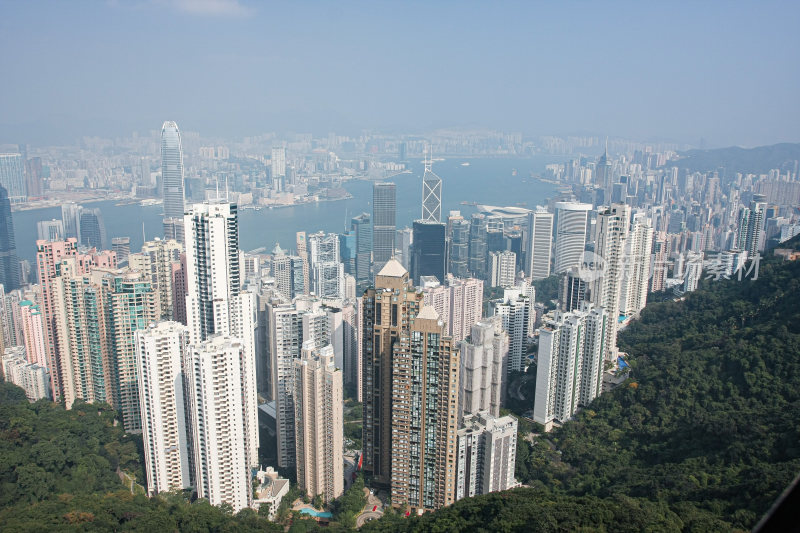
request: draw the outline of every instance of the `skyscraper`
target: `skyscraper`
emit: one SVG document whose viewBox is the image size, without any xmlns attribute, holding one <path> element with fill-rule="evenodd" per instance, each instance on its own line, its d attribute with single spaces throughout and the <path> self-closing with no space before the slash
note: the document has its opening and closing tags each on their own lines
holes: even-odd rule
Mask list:
<svg viewBox="0 0 800 533">
<path fill-rule="evenodd" d="M 376 182 L 373 186 L 373 259 L 375 271 L 379 272 L 389 259 L 393 257 L 395 249 L 396 211 L 396 184 L 389 182 Z"/>
<path fill-rule="evenodd" d="M 470 223 L 459 214 L 461 213 L 451 212 L 448 222 L 449 246 L 449 259 L 448 272 L 458 278 L 466 278 L 469 274 L 469 231 Z"/>
<path fill-rule="evenodd" d="M 250 452 L 258 449 L 257 428 L 249 427 L 248 409 L 255 409 L 255 389 L 247 386 L 252 369 L 246 347 L 240 340 L 221 334 L 211 334 L 207 339 L 191 345 L 187 352 L 185 364 L 192 436 L 196 488 L 198 497 L 207 498 L 212 505 L 230 504 L 235 512 L 249 506 L 252 500 L 250 469 L 258 465 L 258 457 Z"/>
<path fill-rule="evenodd" d="M 553 226 L 553 214 L 549 213 L 542 207 L 538 207 L 535 211 L 529 212 L 528 219 L 527 261 L 525 268 L 526 274 L 534 280 L 542 279 L 548 277 L 551 272 L 552 238 Z"/>
<path fill-rule="evenodd" d="M 459 499 L 513 488 L 516 484 L 514 477 L 517 437 L 517 419 L 511 416 L 499 417 L 484 411 L 464 416 L 464 424 L 458 432 L 457 478 L 455 500 Z"/>
<path fill-rule="evenodd" d="M 598 160 L 596 166 L 596 177 L 595 182 L 600 188 L 607 189 L 612 185 L 612 163 L 608 154 L 608 150 L 607 139 L 604 153 Z"/>
<path fill-rule="evenodd" d="M 601 393 L 607 324 L 611 321 L 603 309 L 587 304 L 580 310 L 564 314 L 559 312 L 552 323 L 539 329 L 539 345 L 537 358 L 536 387 L 534 406 L 534 420 L 545 426 L 546 432 L 551 429 L 554 421 L 562 423 L 572 417 L 580 406 L 586 406 Z"/>
<path fill-rule="evenodd" d="M 104 300 L 102 304 L 105 331 L 101 328 L 101 337 L 105 337 L 106 355 L 111 377 L 112 405 L 121 412 L 125 430 L 129 432 L 137 432 L 141 430 L 141 417 L 138 384 L 138 372 L 136 355 L 135 332 L 145 328 L 160 319 L 160 309 L 158 303 L 158 294 L 152 287 L 146 273 L 122 270 L 103 273 L 99 270 L 92 273 L 93 276 L 102 276 L 99 282 Z M 90 342 L 92 337 L 91 322 L 86 322 L 90 330 L 88 335 Z"/>
<path fill-rule="evenodd" d="M 80 225 L 81 245 L 100 250 L 105 249 L 106 233 L 102 214 L 99 208 L 89 209 L 83 208 L 80 212 Z"/>
<path fill-rule="evenodd" d="M 426 161 L 423 177 L 422 200 L 422 214 L 421 221 L 441 223 L 442 179 L 431 170 L 431 162 Z"/>
<path fill-rule="evenodd" d="M 334 352 L 331 344 L 315 351 L 313 341 L 308 341 L 308 346 L 304 345 L 302 358 L 294 360 L 294 368 L 296 452 L 297 486 L 311 497 L 322 494 L 324 501 L 329 502 L 341 495 L 344 489 L 343 454 L 343 391 L 342 372 L 334 363 Z"/>
<path fill-rule="evenodd" d="M 367 212 L 352 218 L 352 229 L 355 236 L 355 270 L 354 275 L 358 284 L 363 286 L 369 282 L 370 278 L 370 266 L 373 247 L 373 240 L 371 218 Z"/>
<path fill-rule="evenodd" d="M 459 343 L 461 361 L 459 395 L 459 422 L 467 414 L 475 414 L 482 410 L 495 416 L 499 416 L 499 410 L 505 394 L 505 371 L 507 363 L 509 345 L 508 336 L 504 331 L 495 329 L 494 321 L 486 320 L 472 326 L 470 338 Z"/>
<path fill-rule="evenodd" d="M 37 222 L 37 234 L 38 240 L 58 241 L 65 239 L 64 233 L 63 222 L 60 220 L 55 219 L 47 221 L 41 221 Z"/>
<path fill-rule="evenodd" d="M 128 255 L 129 268 L 146 273 L 154 290 L 159 293 L 160 318 L 167 320 L 177 320 L 173 296 L 175 289 L 173 282 L 173 273 L 176 266 L 180 268 L 180 258 L 183 247 L 176 240 L 164 240 L 159 239 L 143 243 L 141 252 Z M 181 286 L 181 293 L 186 293 Z"/>
<path fill-rule="evenodd" d="M 588 216 L 592 208 L 592 204 L 587 204 L 572 202 L 558 202 L 555 204 L 556 216 L 555 263 L 555 272 L 560 274 L 572 266 L 579 266 L 582 254 L 585 250 L 587 231 L 589 221 Z"/>
<path fill-rule="evenodd" d="M 747 251 L 749 257 L 755 257 L 759 251 L 763 250 L 764 242 L 764 214 L 766 207 L 765 196 L 756 194 L 748 207 L 743 207 L 740 212 L 736 248 Z"/>
<path fill-rule="evenodd" d="M 63 239 L 65 240 L 73 238 L 80 242 L 80 216 L 81 206 L 71 202 L 62 204 L 61 208 L 62 220 L 64 231 Z"/>
<path fill-rule="evenodd" d="M 4 287 L 6 291 L 11 291 L 19 287 L 20 283 L 20 268 L 16 250 L 13 219 L 11 209 L 8 192 L 5 187 L 0 186 L 0 282 Z"/>
<path fill-rule="evenodd" d="M 413 222 L 413 232 L 411 262 L 411 276 L 415 283 L 419 283 L 421 276 L 435 276 L 440 282 L 445 280 L 446 266 L 446 241 L 445 237 L 446 229 L 443 223 L 418 220 Z"/>
<path fill-rule="evenodd" d="M 397 260 L 389 260 L 376 275 L 374 288 L 368 288 L 362 299 L 361 323 L 363 348 L 362 354 L 363 396 L 363 469 L 369 475 L 373 476 L 373 483 L 383 487 L 390 487 L 392 479 L 392 362 L 393 347 L 404 329 L 408 328 L 422 304 L 423 297 L 409 280 L 408 273 Z"/>
<path fill-rule="evenodd" d="M 177 124 L 173 121 L 167 121 L 162 125 L 161 138 L 162 178 L 164 217 L 164 234 L 166 239 L 174 239 L 182 243 L 184 239 L 184 229 L 183 220 L 185 207 L 184 174 L 183 158 L 181 136 Z"/>
<path fill-rule="evenodd" d="M 527 365 L 526 350 L 529 332 L 529 317 L 532 306 L 529 298 L 518 289 L 506 289 L 502 300 L 495 303 L 494 308 L 494 315 L 498 317 L 502 329 L 509 335 L 509 349 L 508 366 L 506 370 L 506 377 L 510 371 L 524 371 Z"/>
<path fill-rule="evenodd" d="M 282 147 L 273 147 L 271 153 L 271 168 L 273 180 L 284 178 L 286 175 L 286 150 Z"/>
<path fill-rule="evenodd" d="M 278 466 L 286 468 L 295 466 L 296 462 L 295 402 L 296 394 L 294 383 L 295 372 L 294 361 L 301 358 L 303 346 L 316 351 L 331 343 L 329 317 L 323 309 L 319 299 L 310 297 L 298 297 L 291 303 L 277 301 L 267 304 L 267 311 L 269 318 L 270 365 L 273 390 L 276 404 L 276 433 Z"/>
<path fill-rule="evenodd" d="M 588 283 L 580 275 L 579 267 L 570 267 L 562 276 L 559 287 L 559 309 L 564 312 L 572 311 L 580 308 L 582 303 L 588 300 Z"/>
<path fill-rule="evenodd" d="M 642 213 L 634 213 L 632 222 L 624 253 L 623 276 L 620 299 L 620 313 L 626 316 L 638 316 L 646 304 L 651 272 L 651 253 L 653 241 L 653 229 L 649 219 Z"/>
<path fill-rule="evenodd" d="M 394 507 L 418 513 L 447 506 L 455 501 L 456 463 L 457 401 L 460 361 L 458 349 L 454 346 L 451 338 L 445 335 L 443 323 L 433 307 L 423 307 L 408 326 L 402 328 L 392 350 L 391 463 L 391 500 Z"/>
<path fill-rule="evenodd" d="M 208 365 L 208 380 L 222 370 L 219 361 L 233 357 L 237 359 L 239 377 L 226 375 L 232 386 L 241 386 L 241 392 L 237 400 L 230 396 L 224 401 L 238 402 L 238 412 L 242 418 L 243 440 L 237 440 L 236 444 L 243 444 L 247 467 L 258 466 L 258 438 L 255 357 L 255 299 L 252 293 L 241 291 L 240 256 L 238 238 L 238 212 L 236 204 L 217 201 L 194 205 L 184 218 L 186 238 L 186 302 L 187 320 L 194 349 L 192 357 Z M 203 396 L 202 401 L 212 401 L 212 396 Z M 249 486 L 246 495 L 239 498 L 249 498 Z M 213 335 L 214 340 L 203 343 Z M 198 477 L 197 486 L 202 483 Z M 213 408 L 210 402 L 206 407 Z M 213 438 L 206 434 L 204 438 Z"/>
<path fill-rule="evenodd" d="M 593 304 L 604 309 L 608 317 L 607 335 L 605 341 L 606 358 L 610 359 L 616 351 L 616 344 L 621 295 L 623 281 L 625 248 L 628 236 L 631 211 L 630 206 L 623 204 L 612 204 L 611 208 L 604 209 L 598 213 L 595 231 L 595 253 L 603 259 L 603 266 L 600 276 L 590 284 L 590 297 Z"/>
<path fill-rule="evenodd" d="M 187 415 L 184 387 L 183 356 L 188 350 L 189 332 L 187 327 L 175 322 L 161 322 L 137 331 L 135 336 L 136 350 L 139 368 L 138 378 L 148 495 L 152 496 L 162 491 L 179 490 L 192 486 L 192 463 L 190 459 L 192 454 L 190 421 Z"/>
<path fill-rule="evenodd" d="M 128 263 L 128 258 L 130 254 L 130 237 L 113 237 L 112 240 L 112 250 L 116 253 L 117 257 L 117 261 L 119 265 L 124 265 Z"/>
<path fill-rule="evenodd" d="M 319 298 L 343 298 L 344 284 L 344 267 L 340 260 L 339 237 L 333 233 L 318 232 L 307 237 L 307 243 L 310 259 L 310 268 L 313 291 Z"/>
<path fill-rule="evenodd" d="M 500 252 L 489 252 L 489 285 L 492 287 L 511 287 L 515 284 L 516 274 L 516 253 L 507 250 Z"/>
<path fill-rule="evenodd" d="M 17 203 L 24 202 L 27 198 L 26 186 L 24 174 L 24 165 L 21 154 L 17 153 L 5 153 L 0 155 L 0 186 L 4 188 L 6 192 L 6 196 L 11 203 Z"/>
<path fill-rule="evenodd" d="M 474 213 L 471 218 L 469 238 L 469 270 L 474 277 L 485 280 L 487 276 L 486 262 L 488 249 L 487 246 L 487 222 L 484 214 Z"/>
</svg>

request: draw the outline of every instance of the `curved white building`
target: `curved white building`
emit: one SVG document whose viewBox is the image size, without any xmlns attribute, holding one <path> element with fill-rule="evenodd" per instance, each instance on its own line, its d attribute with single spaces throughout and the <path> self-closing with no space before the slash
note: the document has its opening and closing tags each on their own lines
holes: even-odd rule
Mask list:
<svg viewBox="0 0 800 533">
<path fill-rule="evenodd" d="M 556 226 L 555 253 L 555 273 L 561 273 L 573 266 L 579 266 L 581 256 L 585 249 L 587 228 L 589 221 L 589 212 L 593 209 L 591 204 L 572 202 L 555 202 Z"/>
</svg>

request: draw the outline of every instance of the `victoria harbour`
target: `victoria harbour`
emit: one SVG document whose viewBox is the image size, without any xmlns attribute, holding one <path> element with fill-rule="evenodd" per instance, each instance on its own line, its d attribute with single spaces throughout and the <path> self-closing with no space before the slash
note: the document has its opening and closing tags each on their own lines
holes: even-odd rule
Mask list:
<svg viewBox="0 0 800 533">
<path fill-rule="evenodd" d="M 530 158 L 448 158 L 434 163 L 433 168 L 443 180 L 442 212 L 458 210 L 465 216 L 475 212 L 474 204 L 505 205 L 512 199 L 515 206 L 531 208 L 544 203 L 558 191 L 558 187 L 530 176 L 540 174 L 547 164 L 564 160 L 556 156 L 541 156 Z M 367 180 L 351 180 L 344 184 L 351 197 L 343 200 L 322 202 L 270 209 L 240 210 L 240 246 L 244 251 L 265 247 L 267 252 L 271 251 L 277 242 L 283 249 L 294 249 L 296 231 L 341 231 L 348 227 L 353 216 L 372 210 L 372 182 Z M 117 200 L 86 203 L 87 207 L 99 208 L 103 214 L 107 235 L 107 246 L 114 237 L 131 237 L 131 249 L 141 249 L 143 237 L 147 240 L 162 236 L 162 205 L 118 204 Z M 389 179 L 397 184 L 397 228 L 408 226 L 420 215 L 422 161 L 410 162 L 411 173 L 401 173 Z M 19 256 L 35 265 L 35 242 L 37 235 L 36 223 L 42 220 L 61 219 L 61 210 L 57 207 L 14 212 L 13 216 L 17 246 Z"/>
</svg>

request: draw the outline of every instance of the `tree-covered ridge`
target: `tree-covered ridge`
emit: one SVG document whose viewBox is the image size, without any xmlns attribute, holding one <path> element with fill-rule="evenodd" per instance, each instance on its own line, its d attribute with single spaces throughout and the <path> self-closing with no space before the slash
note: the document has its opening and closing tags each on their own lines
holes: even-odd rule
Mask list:
<svg viewBox="0 0 800 533">
<path fill-rule="evenodd" d="M 725 169 L 725 175 L 732 178 L 736 172 L 747 173 L 766 173 L 773 169 L 779 169 L 783 171 L 794 171 L 795 162 L 800 158 L 800 144 L 792 143 L 781 143 L 779 144 L 750 148 L 730 147 L 706 150 L 691 150 L 679 153 L 679 159 L 675 161 L 668 161 L 666 166 L 675 166 L 692 171 L 703 172 L 714 171 L 721 168 Z"/>
<path fill-rule="evenodd" d="M 0 383 L 0 508 L 19 503 L 34 503 L 57 494 L 87 494 L 116 490 L 122 485 L 116 471 L 118 467 L 142 480 L 144 476 L 136 441 L 124 435 L 121 426 L 114 424 L 115 412 L 106 405 L 91 405 L 78 402 L 71 411 L 45 400 L 30 405 L 21 389 L 8 383 Z"/>
<path fill-rule="evenodd" d="M 385 518 L 367 531 L 574 531 L 583 528 L 594 530 L 709 531 L 750 530 L 800 470 L 800 262 L 782 263 L 771 259 L 762 263 L 757 280 L 704 281 L 705 289 L 687 295 L 685 301 L 649 304 L 638 321 L 620 334 L 620 348 L 630 354 L 631 379 L 615 390 L 600 397 L 569 423 L 530 444 L 521 438 L 518 450 L 518 477 L 534 488 L 460 501 L 451 507 L 423 517 L 406 520 Z"/>
</svg>

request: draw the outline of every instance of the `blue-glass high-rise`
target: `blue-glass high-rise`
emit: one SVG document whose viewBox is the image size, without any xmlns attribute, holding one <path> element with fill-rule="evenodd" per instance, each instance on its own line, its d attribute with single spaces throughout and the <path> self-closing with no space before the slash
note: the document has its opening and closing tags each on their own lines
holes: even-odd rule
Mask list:
<svg viewBox="0 0 800 533">
<path fill-rule="evenodd" d="M 20 283 L 20 271 L 19 262 L 16 251 L 13 221 L 9 198 L 7 190 L 2 186 L 0 186 L 0 281 L 6 291 L 17 289 Z"/>
</svg>

